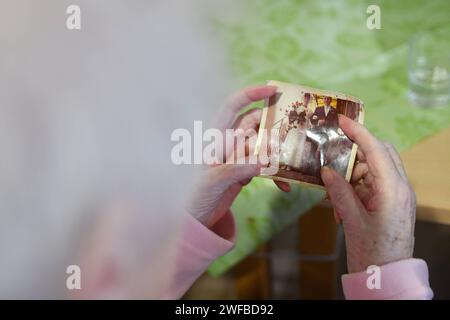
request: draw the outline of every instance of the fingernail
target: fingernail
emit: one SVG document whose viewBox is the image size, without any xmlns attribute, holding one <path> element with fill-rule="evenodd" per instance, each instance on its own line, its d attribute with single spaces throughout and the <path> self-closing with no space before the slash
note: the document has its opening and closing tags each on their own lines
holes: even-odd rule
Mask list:
<svg viewBox="0 0 450 320">
<path fill-rule="evenodd" d="M 333 179 L 333 175 L 330 168 L 326 166 L 321 168 L 321 176 L 324 183 L 326 185 L 331 183 Z"/>
</svg>

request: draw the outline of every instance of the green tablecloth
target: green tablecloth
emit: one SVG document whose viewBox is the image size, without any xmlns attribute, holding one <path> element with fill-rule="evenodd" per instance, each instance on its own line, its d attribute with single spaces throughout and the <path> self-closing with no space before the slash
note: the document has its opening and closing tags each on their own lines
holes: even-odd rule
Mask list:
<svg viewBox="0 0 450 320">
<path fill-rule="evenodd" d="M 323 1 L 277 0 L 231 0 L 226 14 L 219 12 L 213 19 L 222 40 L 226 43 L 231 66 L 237 82 L 241 86 L 263 83 L 269 79 L 273 79 L 342 92 L 361 98 L 366 104 L 366 126 L 380 138 L 394 143 L 400 150 L 407 148 L 424 138 L 450 125 L 450 106 L 437 109 L 425 109 L 412 106 L 407 99 L 407 43 L 414 33 L 427 29 L 444 29 L 450 35 L 450 0 L 412 1 L 402 0 L 380 1 L 335 0 Z M 277 190 L 271 181 L 257 177 L 244 189 L 232 206 L 237 222 L 237 245 L 231 252 L 215 261 L 208 270 L 213 275 L 219 275 L 238 262 L 313 206 L 322 198 L 323 193 L 315 189 L 296 187 L 292 193 L 285 194 Z M 381 30 L 369 30 L 366 26 L 368 4 L 378 4 L 381 9 Z"/>
</svg>

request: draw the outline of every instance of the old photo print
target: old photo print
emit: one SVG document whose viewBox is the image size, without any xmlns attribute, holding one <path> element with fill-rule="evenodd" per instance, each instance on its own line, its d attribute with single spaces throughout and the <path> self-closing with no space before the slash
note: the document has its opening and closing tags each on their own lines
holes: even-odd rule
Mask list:
<svg viewBox="0 0 450 320">
<path fill-rule="evenodd" d="M 278 137 L 278 144 L 267 152 L 276 154 L 278 172 L 267 176 L 271 178 L 289 182 L 300 182 L 319 186 L 323 186 L 320 174 L 321 167 L 330 166 L 349 181 L 355 159 L 357 146 L 339 129 L 338 114 L 342 114 L 360 123 L 364 121 L 364 110 L 363 103 L 359 99 L 338 93 L 275 81 L 269 81 L 268 85 L 277 86 L 277 93 L 266 102 L 261 121 L 259 133 L 259 142 L 263 140 L 263 132 L 276 132 Z M 257 144 L 256 153 L 262 153 L 262 144 Z"/>
</svg>

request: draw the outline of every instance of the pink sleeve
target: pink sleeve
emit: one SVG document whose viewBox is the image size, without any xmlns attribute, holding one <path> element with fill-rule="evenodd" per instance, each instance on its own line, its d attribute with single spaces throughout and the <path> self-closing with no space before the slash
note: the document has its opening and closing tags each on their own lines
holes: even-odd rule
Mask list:
<svg viewBox="0 0 450 320">
<path fill-rule="evenodd" d="M 170 287 L 165 298 L 172 299 L 176 299 L 181 298 L 194 282 L 207 268 L 214 260 L 228 252 L 234 246 L 235 230 L 235 223 L 230 211 L 224 217 L 219 220 L 210 230 L 190 215 L 187 216 L 183 226 L 182 235 L 178 247 L 178 254 L 176 258 L 175 271 Z"/>
<path fill-rule="evenodd" d="M 407 259 L 388 264 L 380 267 L 380 284 L 379 289 L 375 288 L 369 289 L 367 284 L 368 278 L 374 274 L 363 272 L 343 275 L 342 278 L 343 289 L 346 299 L 376 299 L 380 300 L 385 299 L 430 299 L 434 296 L 430 287 L 428 279 L 428 269 L 425 261 L 418 259 Z"/>
</svg>

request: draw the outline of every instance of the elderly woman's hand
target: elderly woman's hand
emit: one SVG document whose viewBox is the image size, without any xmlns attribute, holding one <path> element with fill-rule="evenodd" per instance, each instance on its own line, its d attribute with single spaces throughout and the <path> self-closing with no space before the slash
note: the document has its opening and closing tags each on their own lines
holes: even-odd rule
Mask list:
<svg viewBox="0 0 450 320">
<path fill-rule="evenodd" d="M 226 129 L 241 130 L 244 132 L 252 131 L 253 134 L 237 137 L 246 145 L 244 154 L 237 152 L 236 146 L 241 145 L 233 139 L 225 141 L 223 160 L 218 163 L 207 168 L 201 179 L 199 184 L 194 192 L 194 196 L 189 209 L 189 213 L 209 228 L 213 227 L 229 210 L 233 202 L 243 187 L 251 181 L 252 177 L 259 175 L 262 165 L 258 163 L 252 163 L 249 159 L 249 155 L 253 154 L 256 138 L 261 116 L 261 109 L 253 109 L 239 116 L 238 115 L 240 111 L 252 103 L 258 101 L 269 98 L 276 92 L 276 87 L 270 86 L 260 86 L 244 89 L 230 97 L 223 110 L 218 117 L 218 121 L 217 128 L 224 133 Z M 285 191 L 289 191 L 291 187 L 286 183 L 280 182 L 276 182 L 277 187 Z M 238 158 L 244 161 L 238 161 Z"/>
<path fill-rule="evenodd" d="M 344 178 L 331 169 L 323 168 L 321 174 L 332 204 L 338 217 L 343 220 L 347 253 L 347 261 L 349 273 L 364 271 L 370 265 L 381 265 L 412 257 L 414 244 L 415 209 L 416 211 L 415 195 L 410 185 L 398 154 L 392 145 L 380 142 L 361 125 L 341 115 L 339 119 L 340 126 L 347 136 L 358 145 L 357 162 L 351 179 L 352 185 L 346 182 Z"/>
</svg>

